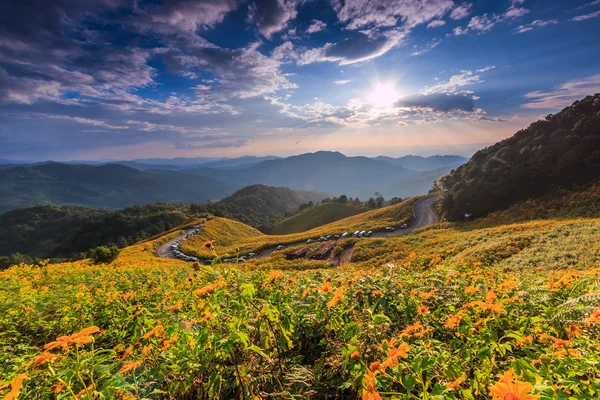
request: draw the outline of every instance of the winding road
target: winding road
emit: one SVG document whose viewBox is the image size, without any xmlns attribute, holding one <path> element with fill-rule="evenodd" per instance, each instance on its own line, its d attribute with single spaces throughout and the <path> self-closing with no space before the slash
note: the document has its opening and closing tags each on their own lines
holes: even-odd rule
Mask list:
<svg viewBox="0 0 600 400">
<path fill-rule="evenodd" d="M 381 238 L 408 235 L 416 230 L 439 222 L 439 218 L 432 206 L 441 199 L 441 195 L 435 195 L 422 198 L 415 202 L 412 207 L 414 218 L 407 229 L 402 229 L 396 228 L 393 232 L 381 231 L 375 233 L 370 237 Z M 185 234 L 175 237 L 159 247 L 156 251 L 156 255 L 161 258 L 175 258 L 173 251 L 170 246 L 178 240 L 183 238 L 194 229 L 185 230 Z M 262 251 L 257 256 L 259 259 L 268 257 L 277 248 L 273 247 Z M 351 249 L 347 249 L 345 256 L 346 260 L 340 260 L 340 263 L 349 262 Z M 305 244 L 305 241 L 289 244 L 285 246 L 287 248 Z"/>
</svg>

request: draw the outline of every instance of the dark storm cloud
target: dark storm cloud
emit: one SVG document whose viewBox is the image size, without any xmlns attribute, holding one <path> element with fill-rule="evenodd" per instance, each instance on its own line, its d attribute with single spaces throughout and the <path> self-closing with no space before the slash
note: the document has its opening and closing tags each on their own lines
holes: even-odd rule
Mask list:
<svg viewBox="0 0 600 400">
<path fill-rule="evenodd" d="M 475 108 L 475 102 L 471 96 L 456 94 L 446 94 L 441 93 L 437 94 L 408 96 L 401 99 L 395 104 L 397 107 L 414 108 L 424 108 L 442 112 L 459 111 L 472 112 Z"/>
</svg>

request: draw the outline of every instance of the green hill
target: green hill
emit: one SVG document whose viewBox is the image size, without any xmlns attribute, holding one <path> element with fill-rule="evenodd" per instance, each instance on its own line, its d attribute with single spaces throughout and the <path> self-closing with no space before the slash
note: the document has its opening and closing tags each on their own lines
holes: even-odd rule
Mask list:
<svg viewBox="0 0 600 400">
<path fill-rule="evenodd" d="M 199 211 L 206 211 L 218 216 L 234 219 L 257 228 L 268 226 L 296 212 L 301 204 L 312 202 L 318 202 L 329 196 L 325 193 L 302 191 L 296 191 L 283 187 L 274 187 L 262 185 L 252 185 L 242 189 L 216 203 L 211 203 L 199 206 Z"/>
<path fill-rule="evenodd" d="M 538 197 L 558 188 L 565 188 L 597 181 L 600 174 L 600 93 L 577 102 L 554 115 L 549 115 L 545 119 L 534 123 L 509 138 L 477 152 L 469 162 L 459 167 L 443 180 L 443 186 L 447 190 L 443 204 L 448 219 L 458 220 L 467 212 L 477 216 L 483 216 L 492 211 L 503 209 L 519 201 Z"/>
<path fill-rule="evenodd" d="M 189 220 L 183 207 L 165 204 L 151 204 L 132 207 L 116 211 L 75 206 L 39 206 L 9 211 L 0 215 L 0 256 L 7 256 L 14 253 L 20 253 L 39 258 L 58 257 L 72 257 L 98 246 L 113 243 L 122 247 L 164 232 Z"/>
<path fill-rule="evenodd" d="M 338 220 L 368 211 L 366 208 L 356 206 L 343 203 L 333 202 L 327 202 L 316 205 L 278 223 L 268 228 L 265 232 L 274 235 L 281 235 L 306 231 Z"/>
</svg>

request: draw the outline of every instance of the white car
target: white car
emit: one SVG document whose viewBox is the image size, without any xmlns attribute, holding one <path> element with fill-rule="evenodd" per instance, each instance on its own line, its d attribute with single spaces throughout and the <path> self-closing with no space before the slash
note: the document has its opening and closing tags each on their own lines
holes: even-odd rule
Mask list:
<svg viewBox="0 0 600 400">
<path fill-rule="evenodd" d="M 278 245 L 276 249 L 280 251 L 284 249 L 285 247 L 282 245 Z"/>
<path fill-rule="evenodd" d="M 408 227 L 408 225 L 406 224 L 402 224 L 400 227 L 400 229 L 407 229 Z"/>
</svg>

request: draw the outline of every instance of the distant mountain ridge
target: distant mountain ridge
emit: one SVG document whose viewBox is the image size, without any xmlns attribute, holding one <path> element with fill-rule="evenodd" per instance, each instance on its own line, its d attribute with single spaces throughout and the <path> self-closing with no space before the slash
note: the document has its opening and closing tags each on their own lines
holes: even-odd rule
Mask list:
<svg viewBox="0 0 600 400">
<path fill-rule="evenodd" d="M 109 208 L 121 208 L 135 205 L 159 202 L 184 203 L 222 198 L 230 194 L 236 189 L 232 186 L 208 177 L 170 171 L 143 172 L 133 168 L 116 164 L 111 164 L 98 166 L 65 164 L 52 162 L 30 166 L 18 166 L 6 169 L 0 169 L 0 212 L 16 208 L 47 204 L 76 205 Z"/>
<path fill-rule="evenodd" d="M 416 170 L 421 172 L 434 170 L 446 167 L 454 167 L 467 162 L 468 158 L 455 155 L 438 155 L 426 157 L 410 155 L 397 158 L 382 156 L 375 157 L 374 160 L 384 161 L 410 169 Z"/>
</svg>

